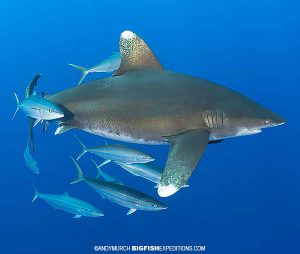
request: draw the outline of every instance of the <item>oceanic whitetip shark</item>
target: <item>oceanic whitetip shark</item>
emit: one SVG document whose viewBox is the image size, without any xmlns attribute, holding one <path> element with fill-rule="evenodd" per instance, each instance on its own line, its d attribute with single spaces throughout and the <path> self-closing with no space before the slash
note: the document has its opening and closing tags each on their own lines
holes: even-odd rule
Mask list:
<svg viewBox="0 0 300 254">
<path fill-rule="evenodd" d="M 158 194 L 162 197 L 170 196 L 179 190 L 188 180 L 201 158 L 209 142 L 215 142 L 227 138 L 260 133 L 262 128 L 272 127 L 282 124 L 286 121 L 271 111 L 246 97 L 230 89 L 206 80 L 165 70 L 155 55 L 141 38 L 131 31 L 126 31 L 121 34 L 120 41 L 121 64 L 114 76 L 86 83 L 80 86 L 76 86 L 48 97 L 49 100 L 59 105 L 64 110 L 64 118 L 59 122 L 60 134 L 71 128 L 77 128 L 104 137 L 133 143 L 152 144 L 159 144 L 170 143 L 170 149 L 167 162 L 158 187 Z"/>
</svg>

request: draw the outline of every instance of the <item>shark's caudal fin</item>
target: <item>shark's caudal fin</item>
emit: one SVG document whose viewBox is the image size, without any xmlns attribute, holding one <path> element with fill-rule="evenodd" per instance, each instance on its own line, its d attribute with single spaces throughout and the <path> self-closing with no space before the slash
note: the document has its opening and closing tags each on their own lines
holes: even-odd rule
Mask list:
<svg viewBox="0 0 300 254">
<path fill-rule="evenodd" d="M 19 99 L 16 93 L 14 91 L 15 100 L 16 98 L 17 108 L 12 118 L 12 120 L 13 120 L 15 116 L 19 109 L 19 105 L 18 107 L 19 103 Z"/>
<path fill-rule="evenodd" d="M 77 84 L 78 85 L 80 85 L 87 75 L 88 75 L 89 71 L 87 68 L 73 64 L 69 64 L 69 66 L 75 67 L 74 68 L 79 70 L 82 71 L 82 75 L 80 79 Z"/>
<path fill-rule="evenodd" d="M 80 144 L 82 147 L 82 151 L 78 156 L 76 160 L 79 160 L 86 152 L 87 154 L 87 148 L 80 140 L 75 134 L 74 136 Z"/>
<path fill-rule="evenodd" d="M 34 198 L 33 196 L 32 202 L 33 202 L 37 199 L 39 194 L 35 186 L 33 185 L 35 193 L 34 194 Z"/>
<path fill-rule="evenodd" d="M 76 168 L 78 172 L 78 178 L 71 182 L 70 184 L 74 184 L 79 182 L 83 180 L 84 180 L 83 172 L 82 171 L 79 165 L 75 159 L 71 156 L 69 156 L 75 165 Z"/>
</svg>

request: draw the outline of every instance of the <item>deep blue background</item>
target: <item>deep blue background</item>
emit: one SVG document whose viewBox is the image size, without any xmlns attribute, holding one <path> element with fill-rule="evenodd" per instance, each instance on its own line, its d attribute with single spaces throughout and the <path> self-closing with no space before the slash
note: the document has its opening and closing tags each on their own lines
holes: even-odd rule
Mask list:
<svg viewBox="0 0 300 254">
<path fill-rule="evenodd" d="M 300 30 L 299 5 L 292 1 L 266 0 L 242 1 L 214 1 L 208 0 L 186 1 L 4 1 L 0 2 L 0 42 L 1 146 L 1 170 L 0 253 L 92 253 L 94 244 L 145 244 L 206 245 L 207 253 L 300 253 L 299 240 L 300 228 L 299 217 L 300 211 L 299 132 Z M 80 147 L 72 135 L 76 132 L 87 145 L 99 145 L 104 143 L 102 138 L 77 131 L 72 131 L 61 136 L 53 136 L 55 128 L 51 127 L 47 133 L 43 134 L 40 126 L 35 129 L 38 161 L 42 172 L 38 177 L 24 167 L 23 152 L 26 144 L 27 124 L 24 114 L 19 112 L 15 120 L 10 121 L 16 105 L 13 95 L 15 90 L 22 99 L 25 87 L 34 75 L 40 71 L 43 75 L 37 88 L 50 94 L 73 86 L 78 80 L 81 73 L 66 65 L 71 62 L 84 66 L 93 65 L 117 50 L 120 32 L 127 29 L 133 30 L 147 42 L 167 69 L 213 80 L 242 93 L 263 104 L 287 119 L 288 123 L 283 126 L 264 130 L 262 134 L 227 140 L 221 144 L 209 146 L 203 159 L 189 181 L 190 187 L 163 201 L 170 206 L 168 210 L 156 213 L 138 212 L 131 216 L 126 216 L 127 209 L 104 200 L 82 183 L 71 187 L 68 183 L 76 176 L 74 167 L 67 155 L 78 155 Z M 67 190 L 72 195 L 87 200 L 105 211 L 105 217 L 96 219 L 91 218 L 73 219 L 70 214 L 55 210 L 40 200 L 32 205 L 33 183 L 43 193 L 62 193 Z M 114 165 L 105 167 L 106 171 L 119 177 L 128 184 L 156 196 L 153 184 L 130 175 Z M 168 146 L 136 146 L 154 155 L 162 167 L 166 161 Z M 87 156 L 79 162 L 90 176 L 96 173 Z M 106 75 L 90 74 L 89 79 L 100 78 Z"/>
</svg>

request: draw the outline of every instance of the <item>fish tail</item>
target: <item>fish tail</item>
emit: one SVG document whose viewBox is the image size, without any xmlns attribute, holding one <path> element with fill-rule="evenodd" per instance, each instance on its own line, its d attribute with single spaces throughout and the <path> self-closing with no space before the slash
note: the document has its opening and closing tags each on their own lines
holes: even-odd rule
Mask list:
<svg viewBox="0 0 300 254">
<path fill-rule="evenodd" d="M 99 169 L 99 165 L 91 158 L 90 159 L 93 163 L 97 169 Z"/>
<path fill-rule="evenodd" d="M 77 140 L 82 147 L 82 151 L 78 156 L 76 160 L 79 160 L 86 152 L 87 154 L 87 148 L 80 140 L 76 135 L 74 135 Z"/>
<path fill-rule="evenodd" d="M 69 64 L 69 66 L 71 66 L 81 71 L 82 71 L 82 75 L 80 79 L 77 84 L 78 85 L 80 85 L 87 75 L 88 75 L 89 71 L 87 68 L 73 64 Z"/>
<path fill-rule="evenodd" d="M 35 193 L 34 194 L 34 198 L 33 196 L 32 202 L 33 202 L 37 199 L 39 194 L 35 186 L 36 185 L 33 185 Z"/>
<path fill-rule="evenodd" d="M 13 120 L 19 109 L 19 105 L 18 107 L 19 103 L 19 99 L 16 93 L 14 91 L 14 95 L 17 103 L 17 108 L 12 118 L 12 120 Z"/>
<path fill-rule="evenodd" d="M 79 182 L 83 180 L 84 180 L 83 172 L 82 171 L 79 165 L 75 159 L 71 156 L 69 156 L 75 165 L 76 168 L 78 172 L 78 176 L 77 179 L 76 179 L 69 184 L 74 184 Z"/>
<path fill-rule="evenodd" d="M 102 177 L 104 178 L 101 170 L 99 166 L 98 164 L 97 166 L 97 164 L 92 158 L 90 159 L 98 170 L 98 172 L 96 176 L 96 179 L 98 179 Z"/>
</svg>

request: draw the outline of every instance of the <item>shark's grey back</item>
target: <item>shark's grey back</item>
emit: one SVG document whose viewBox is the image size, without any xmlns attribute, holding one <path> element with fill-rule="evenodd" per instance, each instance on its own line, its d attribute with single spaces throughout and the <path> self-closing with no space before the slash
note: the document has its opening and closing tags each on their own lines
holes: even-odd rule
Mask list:
<svg viewBox="0 0 300 254">
<path fill-rule="evenodd" d="M 184 75 L 162 70 L 149 70 L 147 71 L 135 71 L 129 72 L 124 75 L 93 81 L 81 86 L 77 86 L 49 97 L 51 101 L 56 103 L 71 112 L 69 119 L 65 119 L 66 124 L 98 134 L 111 132 L 117 135 L 131 137 L 134 139 L 140 140 L 161 142 L 162 137 L 174 135 L 188 130 L 201 128 L 203 121 L 201 112 L 212 109 L 221 108 L 224 110 L 224 106 L 230 107 L 231 103 L 230 97 L 244 97 L 224 87 L 220 86 L 208 81 Z"/>
</svg>

